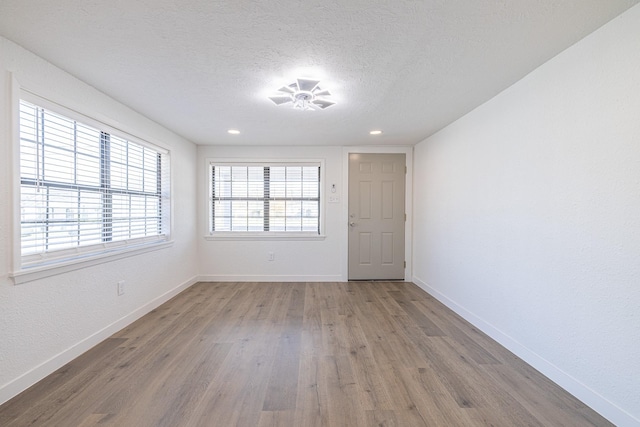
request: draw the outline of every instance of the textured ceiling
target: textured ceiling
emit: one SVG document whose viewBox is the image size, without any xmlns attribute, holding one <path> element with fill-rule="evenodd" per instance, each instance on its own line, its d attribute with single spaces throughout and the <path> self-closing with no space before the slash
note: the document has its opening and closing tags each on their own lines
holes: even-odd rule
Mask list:
<svg viewBox="0 0 640 427">
<path fill-rule="evenodd" d="M 193 142 L 200 144 L 338 145 L 415 144 L 491 98 L 547 60 L 640 1 L 636 0 L 245 0 L 55 0 L 0 0 L 0 35 L 6 37 Z M 323 111 L 296 111 L 287 105 L 275 106 L 266 96 L 298 76 L 320 78 L 338 104 Z M 367 133 L 373 129 L 384 129 L 383 134 L 374 138 Z M 228 128 L 238 128 L 242 134 L 234 136 L 226 134 Z"/>
</svg>

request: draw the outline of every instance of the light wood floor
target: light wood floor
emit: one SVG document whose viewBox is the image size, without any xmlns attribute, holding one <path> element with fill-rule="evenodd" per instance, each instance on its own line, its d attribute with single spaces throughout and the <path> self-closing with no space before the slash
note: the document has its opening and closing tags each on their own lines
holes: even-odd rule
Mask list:
<svg viewBox="0 0 640 427">
<path fill-rule="evenodd" d="M 325 426 L 611 426 L 607 421 L 409 282 L 351 282 L 347 283 L 198 283 L 0 407 L 0 426 L 191 426 L 302 427 Z"/>
</svg>

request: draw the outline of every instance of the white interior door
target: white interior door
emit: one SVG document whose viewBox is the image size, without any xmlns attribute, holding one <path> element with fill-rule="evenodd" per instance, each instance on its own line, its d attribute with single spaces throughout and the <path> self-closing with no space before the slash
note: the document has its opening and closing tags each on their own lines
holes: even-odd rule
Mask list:
<svg viewBox="0 0 640 427">
<path fill-rule="evenodd" d="M 348 280 L 404 280 L 405 260 L 404 256 L 405 242 L 405 190 L 406 158 L 405 154 L 368 154 L 352 153 L 349 157 L 349 188 L 348 207 L 349 211 L 348 266 Z"/>
</svg>

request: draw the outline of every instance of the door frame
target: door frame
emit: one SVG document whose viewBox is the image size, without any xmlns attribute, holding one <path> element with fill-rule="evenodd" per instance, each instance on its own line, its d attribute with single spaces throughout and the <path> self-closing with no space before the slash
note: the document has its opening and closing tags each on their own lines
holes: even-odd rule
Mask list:
<svg viewBox="0 0 640 427">
<path fill-rule="evenodd" d="M 407 171 L 405 178 L 405 211 L 407 215 L 407 219 L 405 223 L 405 253 L 406 267 L 404 271 L 404 281 L 412 281 L 413 276 L 412 271 L 412 239 L 413 231 L 412 222 L 413 168 L 413 146 L 354 146 L 352 147 L 343 147 L 343 151 L 342 155 L 343 159 L 342 203 L 340 237 L 342 244 L 342 263 L 341 268 L 343 281 L 348 281 L 348 214 L 348 204 L 349 196 L 348 192 L 349 182 L 349 155 L 353 153 L 388 154 L 394 153 L 401 154 L 405 154 Z"/>
</svg>

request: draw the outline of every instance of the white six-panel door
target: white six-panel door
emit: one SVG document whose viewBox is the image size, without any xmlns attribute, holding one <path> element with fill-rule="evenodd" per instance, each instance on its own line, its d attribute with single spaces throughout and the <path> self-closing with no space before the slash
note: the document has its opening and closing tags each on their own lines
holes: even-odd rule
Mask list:
<svg viewBox="0 0 640 427">
<path fill-rule="evenodd" d="M 406 159 L 405 154 L 359 154 L 352 153 L 349 157 L 349 201 L 348 276 L 349 280 L 403 280 L 405 265 L 404 253 L 405 245 L 405 183 Z"/>
</svg>

